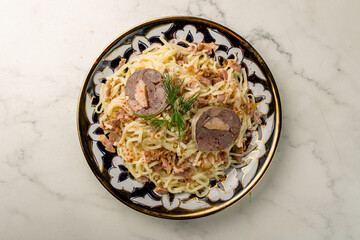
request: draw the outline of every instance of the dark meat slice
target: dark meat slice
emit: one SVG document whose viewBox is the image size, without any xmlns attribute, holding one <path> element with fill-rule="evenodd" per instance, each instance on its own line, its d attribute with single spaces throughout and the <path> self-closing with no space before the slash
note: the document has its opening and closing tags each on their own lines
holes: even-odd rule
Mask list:
<svg viewBox="0 0 360 240">
<path fill-rule="evenodd" d="M 131 75 L 127 81 L 125 89 L 125 93 L 129 98 L 128 103 L 130 108 L 135 114 L 152 115 L 156 115 L 160 113 L 166 106 L 166 100 L 165 91 L 162 84 L 162 75 L 158 71 L 151 69 L 142 69 L 135 72 Z"/>
<path fill-rule="evenodd" d="M 231 146 L 239 135 L 241 123 L 239 116 L 232 110 L 226 108 L 218 107 L 208 107 L 202 109 L 194 116 L 192 124 L 192 133 L 193 137 L 196 141 L 198 148 L 203 151 L 216 151 L 223 150 Z"/>
</svg>

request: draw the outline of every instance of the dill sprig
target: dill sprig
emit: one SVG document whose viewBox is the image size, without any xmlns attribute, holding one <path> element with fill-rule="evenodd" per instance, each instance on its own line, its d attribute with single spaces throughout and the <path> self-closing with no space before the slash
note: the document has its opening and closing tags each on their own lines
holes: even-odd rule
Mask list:
<svg viewBox="0 0 360 240">
<path fill-rule="evenodd" d="M 179 111 L 177 107 L 175 107 L 173 108 L 173 112 L 172 114 L 169 123 L 169 128 L 174 127 L 176 131 L 177 129 L 178 135 L 178 139 L 180 144 L 181 136 L 185 128 L 185 121 L 182 114 Z"/>
<path fill-rule="evenodd" d="M 162 79 L 163 86 L 165 90 L 166 94 L 166 98 L 167 104 L 169 104 L 173 107 L 174 107 L 177 99 L 178 94 L 181 90 L 182 88 L 183 82 L 179 83 L 178 81 L 173 81 L 173 79 L 168 72 L 165 72 L 163 76 L 163 81 Z"/>
<path fill-rule="evenodd" d="M 183 96 L 180 96 L 179 100 L 179 112 L 183 114 L 184 114 L 191 110 L 193 104 L 196 100 L 199 97 L 200 93 L 197 94 L 195 94 L 190 97 L 186 99 L 185 100 Z"/>
<path fill-rule="evenodd" d="M 168 72 L 164 73 L 162 83 L 165 90 L 166 96 L 166 102 L 171 106 L 169 111 L 171 114 L 170 119 L 160 119 L 153 115 L 137 115 L 140 117 L 148 121 L 149 124 L 153 126 L 157 129 L 166 128 L 170 130 L 174 128 L 176 132 L 177 130 L 179 143 L 180 143 L 181 137 L 185 129 L 185 121 L 183 115 L 192 109 L 192 105 L 196 100 L 199 96 L 199 94 L 195 94 L 190 97 L 186 99 L 182 96 L 178 97 L 178 96 L 181 91 L 183 87 L 183 82 L 179 82 L 173 79 Z"/>
<path fill-rule="evenodd" d="M 160 119 L 153 115 L 148 115 L 138 114 L 137 116 L 146 120 L 150 123 L 149 124 L 155 127 L 155 130 L 158 130 L 165 127 L 169 124 L 169 120 L 165 119 Z"/>
</svg>

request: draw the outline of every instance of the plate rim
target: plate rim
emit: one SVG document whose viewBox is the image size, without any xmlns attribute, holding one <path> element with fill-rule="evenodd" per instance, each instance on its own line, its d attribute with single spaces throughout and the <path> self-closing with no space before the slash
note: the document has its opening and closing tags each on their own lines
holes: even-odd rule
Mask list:
<svg viewBox="0 0 360 240">
<path fill-rule="evenodd" d="M 227 208 L 239 201 L 244 197 L 256 186 L 266 173 L 274 158 L 280 139 L 282 124 L 282 114 L 280 96 L 275 80 L 268 66 L 261 56 L 253 46 L 237 33 L 227 27 L 208 19 L 190 16 L 167 16 L 145 21 L 130 28 L 121 34 L 110 43 L 101 53 L 92 64 L 92 66 L 88 72 L 84 81 L 83 82 L 78 99 L 76 120 L 77 124 L 78 139 L 85 158 L 89 166 L 93 173 L 103 186 L 117 199 L 127 206 L 137 211 L 151 216 L 168 219 L 175 219 L 179 220 L 184 219 L 190 219 L 203 217 L 214 214 Z M 222 204 L 200 211 L 181 214 L 172 214 L 171 211 L 165 212 L 159 212 L 148 210 L 137 204 L 131 204 L 118 196 L 114 191 L 107 186 L 107 183 L 98 172 L 99 170 L 95 168 L 91 158 L 86 150 L 81 136 L 80 127 L 80 109 L 82 109 L 86 102 L 81 103 L 81 99 L 86 95 L 86 90 L 92 74 L 107 52 L 123 38 L 129 34 L 137 30 L 150 24 L 159 23 L 162 21 L 176 21 L 178 20 L 186 20 L 191 22 L 200 23 L 213 26 L 220 30 L 224 31 L 236 38 L 245 46 L 244 49 L 251 51 L 260 63 L 265 76 L 269 77 L 268 81 L 270 82 L 272 90 L 274 94 L 275 110 L 276 123 L 274 127 L 274 142 L 269 149 L 268 154 L 261 171 L 252 179 L 251 183 L 242 190 L 241 194 L 226 201 Z"/>
</svg>

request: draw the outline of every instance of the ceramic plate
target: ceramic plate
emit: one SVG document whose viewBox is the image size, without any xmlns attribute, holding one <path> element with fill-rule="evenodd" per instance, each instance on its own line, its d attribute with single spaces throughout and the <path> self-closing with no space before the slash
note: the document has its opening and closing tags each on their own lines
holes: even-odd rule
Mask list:
<svg viewBox="0 0 360 240">
<path fill-rule="evenodd" d="M 235 32 L 219 24 L 203 19 L 191 17 L 168 17 L 147 22 L 131 29 L 120 36 L 105 49 L 94 63 L 87 76 L 81 91 L 78 107 L 78 132 L 81 145 L 86 159 L 92 171 L 107 190 L 123 203 L 136 210 L 153 216 L 165 218 L 180 219 L 194 218 L 208 215 L 224 209 L 241 199 L 257 184 L 268 168 L 274 156 L 279 139 L 281 124 L 281 111 L 279 95 L 273 76 L 264 61 L 252 46 Z M 139 54 L 145 49 L 158 42 L 160 36 L 164 36 L 168 41 L 174 41 L 178 37 L 194 43 L 205 42 L 214 42 L 220 45 L 214 56 L 218 62 L 224 59 L 233 58 L 236 53 L 238 57 L 238 63 L 245 67 L 248 74 L 249 86 L 256 98 L 263 123 L 252 134 L 251 143 L 258 147 L 245 157 L 246 165 L 240 169 L 228 168 L 225 180 L 211 183 L 209 194 L 205 197 L 199 198 L 188 193 L 160 195 L 153 191 L 155 187 L 153 183 L 142 184 L 134 180 L 122 163 L 122 159 L 115 154 L 107 152 L 99 140 L 100 131 L 98 117 L 94 110 L 99 97 L 100 84 L 106 81 L 105 77 L 112 75 L 115 68 L 123 57 L 128 59 Z"/>
</svg>

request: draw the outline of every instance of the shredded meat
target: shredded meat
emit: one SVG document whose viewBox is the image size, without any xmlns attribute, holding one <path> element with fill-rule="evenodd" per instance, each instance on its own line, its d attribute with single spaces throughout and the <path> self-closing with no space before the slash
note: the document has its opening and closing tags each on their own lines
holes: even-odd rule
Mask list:
<svg viewBox="0 0 360 240">
<path fill-rule="evenodd" d="M 176 166 L 173 167 L 173 174 L 177 176 L 181 176 L 185 178 L 186 178 L 190 177 L 193 170 L 191 169 L 193 168 L 189 168 L 187 164 L 185 163 L 178 167 Z"/>
<path fill-rule="evenodd" d="M 234 160 L 239 163 L 243 162 L 242 161 L 242 158 L 239 156 L 234 156 Z"/>
<path fill-rule="evenodd" d="M 226 180 L 226 177 L 224 175 L 220 175 L 222 176 L 219 176 L 219 180 L 222 181 Z"/>
<path fill-rule="evenodd" d="M 195 89 L 198 85 L 199 84 L 194 81 L 191 82 L 187 83 L 186 86 L 190 88 Z"/>
<path fill-rule="evenodd" d="M 148 151 L 144 153 L 144 157 L 146 162 L 150 162 L 152 160 L 151 153 L 152 152 Z"/>
<path fill-rule="evenodd" d="M 233 110 L 236 110 L 234 111 L 239 112 L 240 108 L 240 98 L 239 97 L 235 97 L 234 101 Z"/>
<path fill-rule="evenodd" d="M 106 95 L 107 98 L 109 98 L 111 94 L 111 87 L 109 86 L 107 86 Z"/>
<path fill-rule="evenodd" d="M 171 155 L 167 154 L 169 155 L 166 155 L 162 157 L 161 158 L 162 167 L 165 169 L 167 174 L 169 175 L 171 171 L 171 162 L 173 162 L 172 159 Z"/>
<path fill-rule="evenodd" d="M 210 168 L 212 165 L 210 161 L 206 159 L 204 159 L 203 164 L 202 162 L 201 167 L 206 168 Z"/>
<path fill-rule="evenodd" d="M 118 70 L 125 64 L 126 60 L 126 58 L 122 58 L 120 62 L 119 63 L 119 64 L 116 68 L 115 70 L 117 71 Z"/>
<path fill-rule="evenodd" d="M 202 84 L 206 85 L 215 84 L 218 82 L 222 81 L 222 79 L 220 78 L 218 73 L 214 72 L 210 69 L 202 69 L 197 73 L 196 77 Z"/>
<path fill-rule="evenodd" d="M 216 77 L 217 78 L 212 78 L 211 80 L 213 85 L 219 82 L 224 81 L 220 78 Z"/>
<path fill-rule="evenodd" d="M 256 104 L 254 103 L 246 103 L 248 104 L 243 104 L 239 107 L 246 113 L 249 114 L 253 114 L 253 113 L 256 109 Z"/>
<path fill-rule="evenodd" d="M 101 129 L 105 129 L 104 123 L 101 121 L 99 126 Z"/>
<path fill-rule="evenodd" d="M 168 192 L 168 190 L 164 188 L 160 187 L 157 187 L 155 190 L 155 192 L 161 195 L 169 193 Z"/>
<path fill-rule="evenodd" d="M 220 69 L 218 70 L 220 78 L 224 80 L 227 80 L 228 76 L 227 71 L 224 69 Z"/>
<path fill-rule="evenodd" d="M 196 98 L 198 99 L 192 104 L 196 107 L 199 107 L 207 105 L 207 104 L 209 100 L 206 99 L 201 97 Z"/>
<path fill-rule="evenodd" d="M 197 48 L 198 51 L 206 50 L 204 52 L 209 55 L 210 55 L 218 49 L 218 47 L 215 43 L 211 42 L 213 43 L 204 43 L 200 42 L 202 43 L 198 43 Z"/>
<path fill-rule="evenodd" d="M 115 150 L 113 146 L 111 141 L 104 135 L 100 135 L 99 138 L 101 142 L 105 147 L 105 150 L 112 153 L 115 153 Z"/>
<path fill-rule="evenodd" d="M 241 69 L 241 65 L 240 65 L 237 63 L 232 59 L 230 59 L 229 61 L 228 59 L 228 63 L 227 65 L 232 68 L 236 71 L 238 71 L 238 73 Z"/>
<path fill-rule="evenodd" d="M 194 183 L 194 180 L 190 178 L 187 178 L 185 181 L 191 184 L 193 181 Z"/>
<path fill-rule="evenodd" d="M 119 119 L 112 119 L 114 120 L 110 120 L 110 125 L 116 128 L 120 128 L 121 126 L 121 120 Z"/>
<path fill-rule="evenodd" d="M 226 163 L 228 159 L 228 157 L 226 153 L 225 152 L 221 152 L 219 155 L 220 159 L 223 163 Z"/>
<path fill-rule="evenodd" d="M 150 181 L 151 180 L 147 177 L 143 176 L 140 177 L 135 180 L 141 183 L 145 183 Z"/>
<path fill-rule="evenodd" d="M 195 159 L 192 157 L 188 158 L 188 160 L 193 166 L 195 162 Z"/>
<path fill-rule="evenodd" d="M 261 117 L 260 119 L 260 115 L 258 111 L 254 111 L 253 116 L 255 122 L 259 124 L 263 123 L 262 122 Z"/>
<path fill-rule="evenodd" d="M 211 80 L 205 77 L 201 76 L 199 76 L 199 82 L 205 85 L 211 85 L 212 81 L 211 83 Z"/>
<path fill-rule="evenodd" d="M 184 172 L 184 170 L 188 168 L 187 164 L 182 164 L 182 165 L 178 167 L 176 166 L 173 167 L 173 173 L 179 173 Z"/>
<path fill-rule="evenodd" d="M 184 140 L 185 145 L 186 144 L 189 143 L 192 139 L 192 135 L 190 134 L 186 136 Z"/>
<path fill-rule="evenodd" d="M 191 65 L 186 68 L 187 72 L 189 72 L 191 74 L 195 74 L 195 69 L 193 65 Z"/>
<path fill-rule="evenodd" d="M 176 153 L 170 152 L 166 150 L 157 150 L 155 151 L 148 151 L 144 153 L 145 161 L 149 163 L 154 161 L 158 161 L 160 163 L 153 166 L 153 167 L 156 172 L 158 172 L 162 169 L 164 169 L 168 175 L 172 170 L 172 162 L 173 164 L 176 158 Z"/>
<path fill-rule="evenodd" d="M 223 61 L 221 65 L 224 67 L 226 67 L 228 63 L 228 60 L 223 58 Z"/>
<path fill-rule="evenodd" d="M 187 50 L 192 51 L 193 51 L 197 48 L 196 47 L 195 45 L 190 45 L 187 49 Z"/>
<path fill-rule="evenodd" d="M 217 50 L 219 46 L 212 42 L 213 43 L 209 43 L 205 45 L 206 54 L 210 55 L 211 54 Z"/>
<path fill-rule="evenodd" d="M 233 152 L 239 154 L 243 153 L 243 149 L 236 146 L 235 145 L 232 149 Z M 240 156 L 234 156 L 234 159 L 238 162 L 242 162 L 242 160 Z"/>
<path fill-rule="evenodd" d="M 157 172 L 159 172 L 162 168 L 163 167 L 159 164 L 157 164 L 153 166 L 153 169 Z"/>
<path fill-rule="evenodd" d="M 238 87 L 237 85 L 235 86 L 234 86 L 226 96 L 223 103 L 226 104 L 228 101 L 230 97 L 233 93 Z"/>
<path fill-rule="evenodd" d="M 116 128 L 120 128 L 121 126 L 121 122 L 125 122 L 126 123 L 132 121 L 131 117 L 129 116 L 125 110 L 121 108 L 122 109 L 119 109 L 115 116 L 115 118 L 110 120 L 110 125 Z"/>
<path fill-rule="evenodd" d="M 238 153 L 239 154 L 243 152 L 243 149 L 236 146 L 235 145 L 232 149 L 232 150 L 234 153 Z"/>
<path fill-rule="evenodd" d="M 187 57 L 182 54 L 183 53 L 177 52 L 175 56 L 176 63 L 180 65 L 182 65 L 186 63 L 187 63 Z"/>
<path fill-rule="evenodd" d="M 151 150 L 153 151 L 147 151 L 144 153 L 145 161 L 149 163 L 155 161 L 159 161 L 162 159 L 160 159 L 161 157 L 167 155 L 164 152 L 164 150 L 155 150 L 157 151 Z"/>
<path fill-rule="evenodd" d="M 109 141 L 112 143 L 117 142 L 119 141 L 121 136 L 120 135 L 118 131 L 111 129 L 110 132 L 109 137 Z"/>
<path fill-rule="evenodd" d="M 186 178 L 189 178 L 191 175 L 193 170 L 192 168 L 188 168 L 183 171 L 178 173 L 174 173 L 174 175 L 179 176 Z"/>
<path fill-rule="evenodd" d="M 222 103 L 224 100 L 224 94 L 220 94 L 216 96 L 217 100 Z"/>
<path fill-rule="evenodd" d="M 128 117 L 128 115 L 124 109 L 120 108 L 120 109 L 117 113 L 116 117 L 121 120 L 126 119 L 124 118 Z"/>
<path fill-rule="evenodd" d="M 227 103 L 229 98 L 230 98 L 231 94 L 227 94 L 223 102 L 225 105 Z"/>
</svg>

